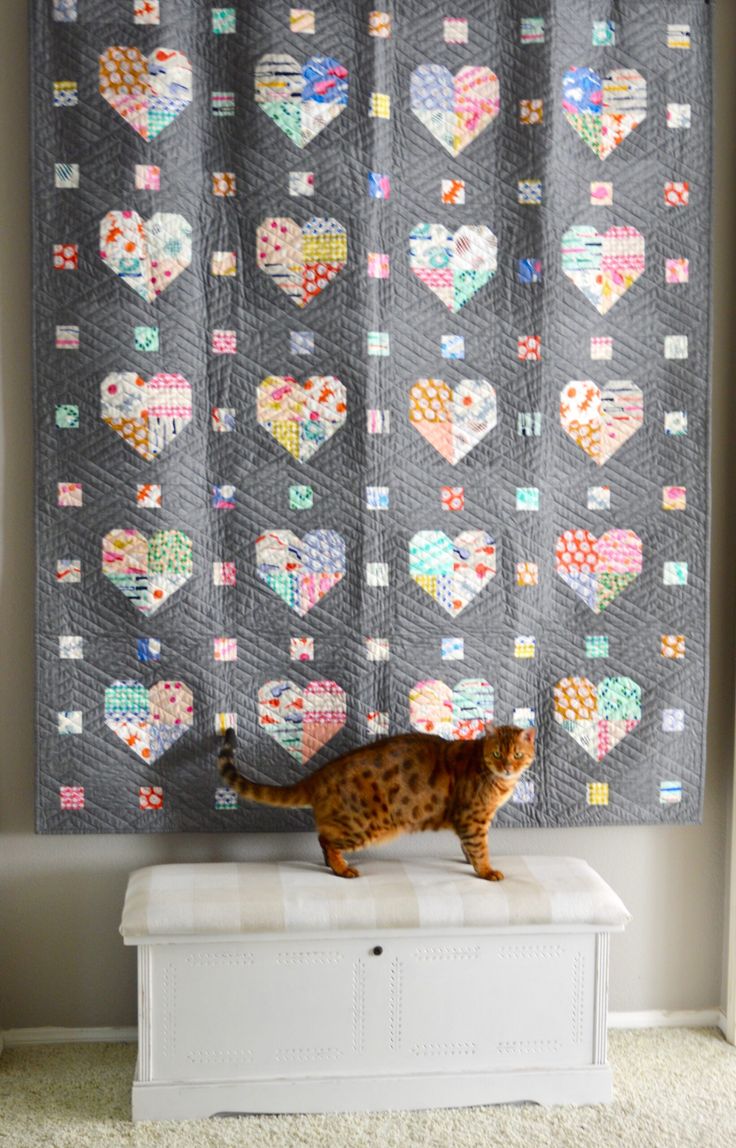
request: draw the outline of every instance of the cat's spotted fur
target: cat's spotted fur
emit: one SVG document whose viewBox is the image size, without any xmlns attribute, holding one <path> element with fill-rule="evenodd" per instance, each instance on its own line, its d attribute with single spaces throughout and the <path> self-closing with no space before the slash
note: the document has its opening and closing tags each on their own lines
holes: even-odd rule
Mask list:
<svg viewBox="0 0 736 1148">
<path fill-rule="evenodd" d="M 235 734 L 228 730 L 217 762 L 225 783 L 243 798 L 270 805 L 312 808 L 325 861 L 338 877 L 358 877 L 360 872 L 348 864 L 343 854 L 411 831 L 453 829 L 459 837 L 464 854 L 480 878 L 501 881 L 503 874 L 490 866 L 487 839 L 488 827 L 497 810 L 511 798 L 518 780 L 534 759 L 535 730 L 509 726 L 489 727 L 485 738 L 472 741 L 448 741 L 439 737 L 415 733 L 386 738 L 336 758 L 293 786 L 259 785 L 240 774 L 235 766 Z"/>
</svg>

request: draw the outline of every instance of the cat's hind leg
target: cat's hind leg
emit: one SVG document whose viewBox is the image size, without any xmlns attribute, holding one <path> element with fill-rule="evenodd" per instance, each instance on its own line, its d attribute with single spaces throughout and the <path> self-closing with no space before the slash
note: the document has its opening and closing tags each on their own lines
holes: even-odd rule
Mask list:
<svg viewBox="0 0 736 1148">
<path fill-rule="evenodd" d="M 359 870 L 349 865 L 343 855 L 342 849 L 350 849 L 351 844 L 343 841 L 335 842 L 323 834 L 319 834 L 319 841 L 326 864 L 337 876 L 348 878 L 355 878 L 360 876 Z"/>
</svg>

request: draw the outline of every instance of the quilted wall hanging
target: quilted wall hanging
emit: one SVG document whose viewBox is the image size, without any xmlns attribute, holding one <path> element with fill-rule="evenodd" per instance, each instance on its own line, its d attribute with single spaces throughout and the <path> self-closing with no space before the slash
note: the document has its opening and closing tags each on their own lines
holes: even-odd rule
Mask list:
<svg viewBox="0 0 736 1148">
<path fill-rule="evenodd" d="M 249 0 L 221 7 L 194 0 L 33 0 L 34 227 L 38 565 L 38 830 L 57 833 L 293 829 L 311 825 L 309 813 L 241 804 L 220 785 L 214 763 L 218 732 L 237 725 L 241 765 L 260 780 L 286 784 L 351 746 L 411 728 L 451 738 L 479 736 L 489 719 L 539 727 L 539 762 L 497 820 L 511 826 L 697 822 L 702 808 L 707 602 L 710 93 L 709 7 L 705 2 L 468 0 L 460 5 L 400 0 L 383 10 L 337 0 L 297 9 L 280 0 Z"/>
</svg>

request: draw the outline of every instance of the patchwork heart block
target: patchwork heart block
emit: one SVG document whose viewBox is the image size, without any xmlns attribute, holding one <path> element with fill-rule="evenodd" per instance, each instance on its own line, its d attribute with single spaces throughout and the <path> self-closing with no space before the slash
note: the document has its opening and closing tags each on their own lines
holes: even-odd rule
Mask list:
<svg viewBox="0 0 736 1148">
<path fill-rule="evenodd" d="M 612 529 L 597 538 L 585 529 L 566 530 L 557 540 L 555 549 L 557 573 L 568 586 L 598 615 L 639 576 L 642 569 L 642 541 L 633 530 Z"/>
<path fill-rule="evenodd" d="M 312 376 L 301 385 L 291 376 L 269 376 L 260 383 L 257 392 L 257 422 L 300 463 L 312 457 L 320 448 L 345 422 L 347 408 L 345 388 L 339 379 L 331 376 Z"/>
<path fill-rule="evenodd" d="M 409 418 L 412 425 L 450 464 L 455 465 L 495 427 L 497 422 L 496 389 L 486 380 L 462 380 L 453 390 L 442 380 L 429 378 L 418 380 L 411 389 Z"/>
<path fill-rule="evenodd" d="M 290 530 L 264 532 L 256 541 L 256 570 L 259 578 L 263 581 L 299 615 L 303 616 L 335 586 L 340 582 L 346 572 L 345 545 L 343 538 L 333 530 L 320 530 L 308 533 L 301 540 Z"/>
<path fill-rule="evenodd" d="M 554 718 L 594 760 L 600 761 L 629 733 L 637 727 L 641 719 L 641 688 L 633 679 L 626 677 L 605 677 L 597 686 L 584 677 L 566 677 L 557 682 L 554 687 Z"/>
<path fill-rule="evenodd" d="M 258 691 L 259 724 L 264 731 L 301 764 L 305 764 L 344 726 L 347 716 L 347 700 L 345 692 L 336 682 L 329 680 L 311 682 L 303 689 L 289 680 L 277 681 L 267 681 Z"/>
<path fill-rule="evenodd" d="M 192 691 L 181 681 L 159 681 L 148 690 L 142 683 L 132 680 L 114 681 L 105 691 L 104 700 L 105 724 L 135 753 L 147 763 L 153 763 L 190 729 L 193 723 L 194 708 Z"/>
<path fill-rule="evenodd" d="M 610 380 L 602 389 L 590 380 L 568 382 L 560 394 L 560 420 L 562 428 L 585 453 L 600 467 L 608 461 L 619 449 L 643 424 L 643 393 L 631 380 Z"/>
<path fill-rule="evenodd" d="M 411 578 L 444 609 L 453 617 L 458 615 L 496 575 L 496 546 L 494 540 L 484 531 L 464 531 L 452 540 L 443 531 L 429 530 L 416 533 L 410 540 L 409 548 L 410 552 L 409 565 Z"/>
<path fill-rule="evenodd" d="M 180 530 L 157 531 L 149 537 L 134 529 L 113 529 L 102 539 L 102 572 L 131 602 L 143 614 L 152 615 L 164 602 L 187 582 L 193 573 L 192 540 Z"/>
<path fill-rule="evenodd" d="M 562 103 L 564 117 L 574 130 L 602 161 L 635 130 L 647 116 L 647 86 L 645 80 L 637 70 L 615 69 L 602 78 L 595 70 L 588 67 L 570 67 L 563 76 Z"/>
<path fill-rule="evenodd" d="M 343 111 L 348 103 L 348 70 L 332 57 L 311 57 L 302 66 L 289 54 L 268 54 L 257 61 L 255 68 L 255 101 L 297 147 L 303 148 Z"/>
<path fill-rule="evenodd" d="M 453 233 L 442 224 L 418 223 L 409 236 L 409 257 L 411 270 L 427 287 L 437 295 L 450 311 L 456 313 L 495 275 L 497 267 L 497 239 L 493 232 L 485 226 L 463 226 Z"/>
<path fill-rule="evenodd" d="M 457 683 L 454 689 L 441 680 L 427 679 L 417 683 L 410 692 L 410 723 L 413 728 L 424 733 L 437 735 L 449 740 L 473 740 L 483 736 L 487 725 L 493 720 L 494 698 L 494 689 L 487 681 L 480 679 L 465 679 Z"/>
<path fill-rule="evenodd" d="M 134 372 L 112 372 L 101 383 L 101 419 L 144 459 L 151 462 L 170 444 L 192 419 L 192 390 L 187 380 L 179 374 L 159 374 L 146 381 Z"/>
<path fill-rule="evenodd" d="M 446 67 L 435 64 L 422 64 L 411 75 L 410 102 L 412 111 L 434 137 L 451 155 L 456 156 L 486 129 L 500 112 L 499 79 L 488 67 L 468 66 L 461 68 L 454 76 Z"/>
<path fill-rule="evenodd" d="M 147 221 L 142 219 L 136 211 L 116 211 L 107 212 L 100 224 L 100 256 L 111 271 L 147 302 L 151 303 L 190 265 L 192 257 L 192 227 L 182 215 L 169 213 L 156 213 Z"/>
<path fill-rule="evenodd" d="M 192 70 L 190 61 L 184 54 L 174 49 L 158 48 L 147 57 L 136 47 L 111 46 L 99 57 L 99 92 L 112 108 L 146 141 L 154 140 L 192 101 Z"/>
<path fill-rule="evenodd" d="M 291 218 L 277 217 L 265 219 L 258 228 L 256 240 L 256 261 L 259 268 L 273 279 L 274 283 L 299 307 L 303 308 L 323 290 L 342 270 L 347 260 L 347 233 L 345 227 L 334 219 L 312 218 L 301 227 Z"/>
<path fill-rule="evenodd" d="M 593 305 L 601 315 L 606 314 L 636 281 L 645 269 L 645 239 L 635 228 L 627 226 L 610 227 L 602 236 L 593 226 L 575 225 L 562 236 L 562 268 L 564 273 Z"/>
</svg>

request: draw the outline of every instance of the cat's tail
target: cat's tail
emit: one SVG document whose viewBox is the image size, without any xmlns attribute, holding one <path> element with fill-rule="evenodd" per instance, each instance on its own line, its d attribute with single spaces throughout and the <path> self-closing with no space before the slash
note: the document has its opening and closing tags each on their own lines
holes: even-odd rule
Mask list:
<svg viewBox="0 0 736 1148">
<path fill-rule="evenodd" d="M 303 807 L 311 805 L 306 779 L 290 786 L 274 786 L 255 783 L 238 772 L 235 763 L 236 736 L 233 729 L 228 729 L 225 734 L 223 745 L 218 756 L 217 763 L 220 774 L 227 785 L 240 796 L 253 801 L 273 806 L 290 807 Z"/>
</svg>

